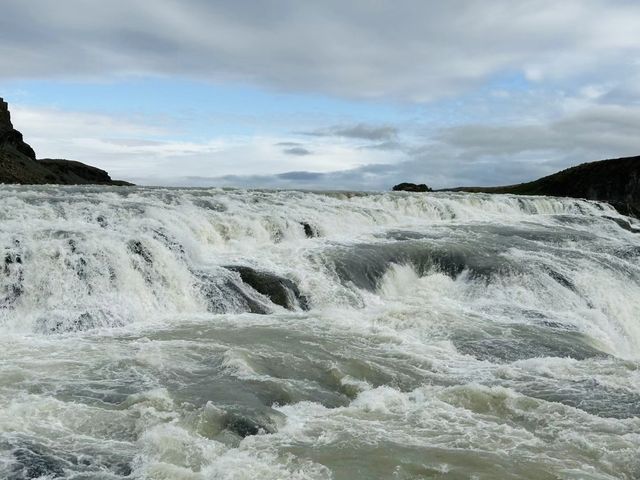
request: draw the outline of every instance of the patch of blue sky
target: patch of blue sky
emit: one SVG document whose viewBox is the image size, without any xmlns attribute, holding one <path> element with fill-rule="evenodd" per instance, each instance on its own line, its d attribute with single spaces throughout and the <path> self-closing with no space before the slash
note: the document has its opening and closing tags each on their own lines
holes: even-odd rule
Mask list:
<svg viewBox="0 0 640 480">
<path fill-rule="evenodd" d="M 520 71 L 508 71 L 496 75 L 479 85 L 461 93 L 422 104 L 412 104 L 372 99 L 345 99 L 316 94 L 285 93 L 244 84 L 219 84 L 174 77 L 134 77 L 114 79 L 107 81 L 25 80 L 0 82 L 0 91 L 11 104 L 104 114 L 160 127 L 167 133 L 151 139 L 202 142 L 217 138 L 268 136 L 294 140 L 301 137 L 300 132 L 326 128 L 333 125 L 351 125 L 357 123 L 397 126 L 405 137 L 427 137 L 441 129 L 467 124 L 504 124 L 533 115 L 554 94 L 539 84 L 530 82 Z"/>
<path fill-rule="evenodd" d="M 550 94 L 539 85 L 532 84 L 521 72 L 504 72 L 494 76 L 477 86 L 453 96 L 449 96 L 423 105 L 420 112 L 414 119 L 416 123 L 428 130 L 436 130 L 441 128 L 452 127 L 468 124 L 484 124 L 508 122 L 528 111 L 540 101 L 540 97 Z"/>
<path fill-rule="evenodd" d="M 66 110 L 116 115 L 179 127 L 176 133 L 185 139 L 194 139 L 211 136 L 212 131 L 217 135 L 287 134 L 304 129 L 325 127 L 329 124 L 350 123 L 356 122 L 394 124 L 402 122 L 415 107 L 364 100 L 348 100 L 313 94 L 281 93 L 246 85 L 224 85 L 172 78 L 149 77 L 103 82 L 89 82 L 50 80 L 5 81 L 0 86 L 0 90 L 9 102 L 36 108 L 43 107 Z"/>
</svg>

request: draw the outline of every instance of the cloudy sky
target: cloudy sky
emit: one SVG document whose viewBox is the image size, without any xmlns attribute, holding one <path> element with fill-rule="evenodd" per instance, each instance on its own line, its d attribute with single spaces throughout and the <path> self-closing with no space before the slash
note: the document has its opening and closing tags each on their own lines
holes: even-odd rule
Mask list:
<svg viewBox="0 0 640 480">
<path fill-rule="evenodd" d="M 106 169 L 116 178 L 152 185 L 217 185 L 290 188 L 385 189 L 400 181 L 424 182 L 434 187 L 507 184 L 532 179 L 584 161 L 640 154 L 640 2 L 629 0 L 483 0 L 317 0 L 219 0 L 1 0 L 0 5 L 0 96 L 10 103 L 15 123 L 41 157 L 77 159 Z"/>
</svg>

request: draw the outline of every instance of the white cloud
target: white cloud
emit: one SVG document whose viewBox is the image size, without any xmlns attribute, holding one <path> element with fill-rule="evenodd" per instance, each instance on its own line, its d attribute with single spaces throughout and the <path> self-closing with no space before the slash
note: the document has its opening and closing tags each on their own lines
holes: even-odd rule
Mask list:
<svg viewBox="0 0 640 480">
<path fill-rule="evenodd" d="M 38 109 L 19 107 L 12 109 L 13 124 L 25 135 L 25 140 L 33 146 L 39 158 L 62 158 L 78 160 L 106 170 L 115 178 L 141 181 L 147 185 L 155 182 L 177 184 L 186 182 L 178 179 L 188 176 L 216 177 L 230 175 L 270 175 L 296 170 L 327 172 L 353 169 L 365 165 L 403 160 L 404 156 L 400 151 L 391 156 L 384 152 L 361 150 L 361 141 L 316 137 L 306 139 L 304 148 L 308 155 L 293 155 L 283 145 L 300 144 L 288 138 L 269 136 L 227 136 L 199 142 L 174 140 L 170 129 L 147 124 L 140 120 L 122 118 L 108 115 L 66 111 L 54 109 Z"/>
</svg>

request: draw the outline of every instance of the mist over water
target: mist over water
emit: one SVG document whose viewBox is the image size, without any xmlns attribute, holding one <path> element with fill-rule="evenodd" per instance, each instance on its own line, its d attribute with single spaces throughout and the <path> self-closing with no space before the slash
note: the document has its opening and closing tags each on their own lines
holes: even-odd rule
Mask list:
<svg viewBox="0 0 640 480">
<path fill-rule="evenodd" d="M 148 479 L 640 479 L 640 224 L 603 204 L 578 200 L 471 194 L 364 194 L 85 187 L 0 187 L 0 478 Z"/>
</svg>

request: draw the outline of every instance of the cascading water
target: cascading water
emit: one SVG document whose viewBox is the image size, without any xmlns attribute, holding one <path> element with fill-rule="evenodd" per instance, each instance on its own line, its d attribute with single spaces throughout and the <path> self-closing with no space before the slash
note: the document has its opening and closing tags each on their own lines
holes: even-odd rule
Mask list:
<svg viewBox="0 0 640 480">
<path fill-rule="evenodd" d="M 14 480 L 32 478 L 107 479 L 373 478 L 528 479 L 638 479 L 640 470 L 640 224 L 599 203 L 576 200 L 474 194 L 328 193 L 84 187 L 2 187 L 0 198 L 0 477 Z"/>
</svg>

